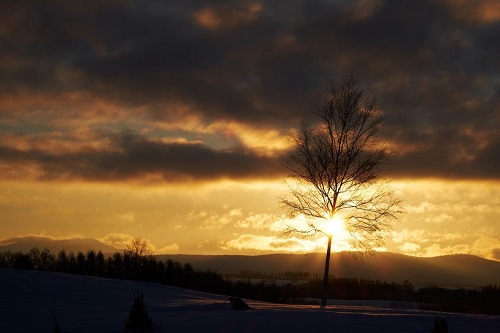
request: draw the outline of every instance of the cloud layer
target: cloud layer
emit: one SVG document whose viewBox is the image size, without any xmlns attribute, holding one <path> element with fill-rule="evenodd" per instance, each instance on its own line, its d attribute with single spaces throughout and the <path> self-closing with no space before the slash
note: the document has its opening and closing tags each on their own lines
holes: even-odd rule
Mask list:
<svg viewBox="0 0 500 333">
<path fill-rule="evenodd" d="M 498 178 L 500 147 L 500 45 L 500 10 L 496 1 L 403 1 L 399 0 L 337 1 L 293 1 L 284 3 L 272 1 L 201 2 L 197 1 L 96 1 L 81 3 L 25 1 L 7 4 L 0 16 L 0 164 L 4 177 L 112 181 L 155 177 L 164 181 L 256 178 L 281 176 L 280 161 L 287 152 L 286 138 L 302 119 L 310 119 L 315 106 L 320 104 L 331 83 L 353 72 L 369 96 L 376 96 L 386 119 L 381 138 L 397 147 L 398 152 L 383 172 L 394 177 Z"/>
</svg>

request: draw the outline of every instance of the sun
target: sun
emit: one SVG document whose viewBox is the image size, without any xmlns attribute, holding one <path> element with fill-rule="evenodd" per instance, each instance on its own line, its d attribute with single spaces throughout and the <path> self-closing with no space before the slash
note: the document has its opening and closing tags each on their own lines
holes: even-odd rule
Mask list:
<svg viewBox="0 0 500 333">
<path fill-rule="evenodd" d="M 332 237 L 337 238 L 341 236 L 347 236 L 348 234 L 347 230 L 346 229 L 344 221 L 339 217 L 335 216 L 335 217 L 327 219 L 324 221 L 322 230 L 327 234 L 332 235 Z"/>
<path fill-rule="evenodd" d="M 283 220 L 280 225 L 284 222 L 287 226 L 296 230 L 305 230 L 304 234 L 312 237 L 312 239 L 300 239 L 296 240 L 299 244 L 304 244 L 303 248 L 314 248 L 315 251 L 323 251 L 326 244 L 327 244 L 327 235 L 332 235 L 331 251 L 336 252 L 349 251 L 353 251 L 352 240 L 353 237 L 349 231 L 344 220 L 338 215 L 331 218 L 317 218 L 311 221 L 305 215 L 300 215 L 293 218 Z M 314 229 L 308 229 L 308 226 L 313 226 Z"/>
<path fill-rule="evenodd" d="M 352 250 L 352 246 L 350 245 L 349 241 L 351 237 L 350 232 L 347 230 L 345 222 L 342 218 L 338 216 L 333 216 L 335 217 L 326 219 L 322 223 L 321 230 L 326 234 L 332 236 L 332 251 L 347 251 Z"/>
</svg>

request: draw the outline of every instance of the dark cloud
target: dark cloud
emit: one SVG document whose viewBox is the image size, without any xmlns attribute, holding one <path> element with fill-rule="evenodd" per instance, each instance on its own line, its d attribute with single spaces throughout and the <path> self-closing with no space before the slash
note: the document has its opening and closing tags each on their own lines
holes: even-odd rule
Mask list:
<svg viewBox="0 0 500 333">
<path fill-rule="evenodd" d="M 39 180 L 78 179 L 93 181 L 115 181 L 139 179 L 158 176 L 167 182 L 190 181 L 230 178 L 260 178 L 273 177 L 280 174 L 281 168 L 279 159 L 260 156 L 242 148 L 227 150 L 215 150 L 203 144 L 197 143 L 190 144 L 182 143 L 164 143 L 150 140 L 146 138 L 126 133 L 111 138 L 113 142 L 113 149 L 109 151 L 85 151 L 73 153 L 57 154 L 35 149 L 21 150 L 0 146 L 0 155 L 3 163 L 19 163 L 35 165 L 41 170 Z"/>
<path fill-rule="evenodd" d="M 382 136 L 401 145 L 400 153 L 384 171 L 391 175 L 410 177 L 433 177 L 498 178 L 500 135 L 497 129 L 500 125 L 500 59 L 499 55 L 500 20 L 482 20 L 478 10 L 468 8 L 474 19 L 469 19 L 450 1 L 421 0 L 349 1 L 232 1 L 230 5 L 225 1 L 95 1 L 75 3 L 27 1 L 6 3 L 0 15 L 0 100 L 20 96 L 80 93 L 113 103 L 123 110 L 140 109 L 142 113 L 130 115 L 150 122 L 170 120 L 169 105 L 187 105 L 207 124 L 217 120 L 235 121 L 258 127 L 286 129 L 297 125 L 299 120 L 311 117 L 311 110 L 320 103 L 331 82 L 353 72 L 369 95 L 376 96 L 387 118 Z M 224 152 L 205 145 L 163 144 L 136 136 L 118 142 L 124 153 L 69 156 L 51 156 L 33 152 L 30 156 L 46 167 L 47 176 L 55 177 L 58 172 L 66 172 L 86 178 L 125 178 L 150 172 L 179 173 L 193 178 L 234 177 L 274 173 L 274 159 L 255 156 L 244 147 Z M 0 158 L 28 158 L 13 148 L 5 147 Z M 0 121 L 9 110 L 0 108 Z M 70 172 L 65 164 L 75 166 Z"/>
</svg>

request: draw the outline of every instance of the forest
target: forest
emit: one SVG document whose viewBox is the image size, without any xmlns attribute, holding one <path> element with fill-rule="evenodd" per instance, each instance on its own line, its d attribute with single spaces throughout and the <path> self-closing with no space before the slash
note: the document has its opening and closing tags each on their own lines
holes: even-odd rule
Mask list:
<svg viewBox="0 0 500 333">
<path fill-rule="evenodd" d="M 123 253 L 117 252 L 110 256 L 106 256 L 100 251 L 89 250 L 85 253 L 81 252 L 76 253 L 63 251 L 53 255 L 47 248 L 41 251 L 35 247 L 27 253 L 10 251 L 0 252 L 0 268 L 49 271 L 111 278 L 155 282 L 166 285 L 231 296 L 277 303 L 300 304 L 313 304 L 321 298 L 322 294 L 323 281 L 315 275 L 310 275 L 306 272 L 274 272 L 272 276 L 291 281 L 279 285 L 266 274 L 256 275 L 262 279 L 256 278 L 254 272 L 242 271 L 239 278 L 223 276 L 215 271 L 207 270 L 198 270 L 188 263 L 181 263 L 170 260 L 161 261 L 152 255 L 146 255 L 126 249 Z M 410 281 L 396 282 L 388 282 L 365 279 L 336 277 L 330 276 L 329 291 L 329 298 L 348 300 L 382 300 L 393 301 L 396 306 L 398 302 L 416 302 L 421 309 L 467 313 L 500 314 L 500 289 L 498 285 L 489 285 L 475 289 L 453 289 L 430 286 L 416 289 Z"/>
</svg>

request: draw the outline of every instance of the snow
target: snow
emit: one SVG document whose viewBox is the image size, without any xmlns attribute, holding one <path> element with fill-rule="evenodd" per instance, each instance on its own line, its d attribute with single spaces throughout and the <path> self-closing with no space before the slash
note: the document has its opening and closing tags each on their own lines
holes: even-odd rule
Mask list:
<svg viewBox="0 0 500 333">
<path fill-rule="evenodd" d="M 500 316 L 453 314 L 401 308 L 390 308 L 387 303 L 365 302 L 335 302 L 323 309 L 310 305 L 285 305 L 246 300 L 252 311 L 232 311 L 227 296 L 199 292 L 152 283 L 120 280 L 46 272 L 0 269 L 0 332 L 52 332 L 53 327 L 52 310 L 63 332 L 123 332 L 124 324 L 132 304 L 134 292 L 143 292 L 147 310 L 158 327 L 155 332 L 297 332 L 301 331 L 314 332 L 431 332 L 436 316 L 447 320 L 449 332 L 500 332 Z"/>
</svg>

